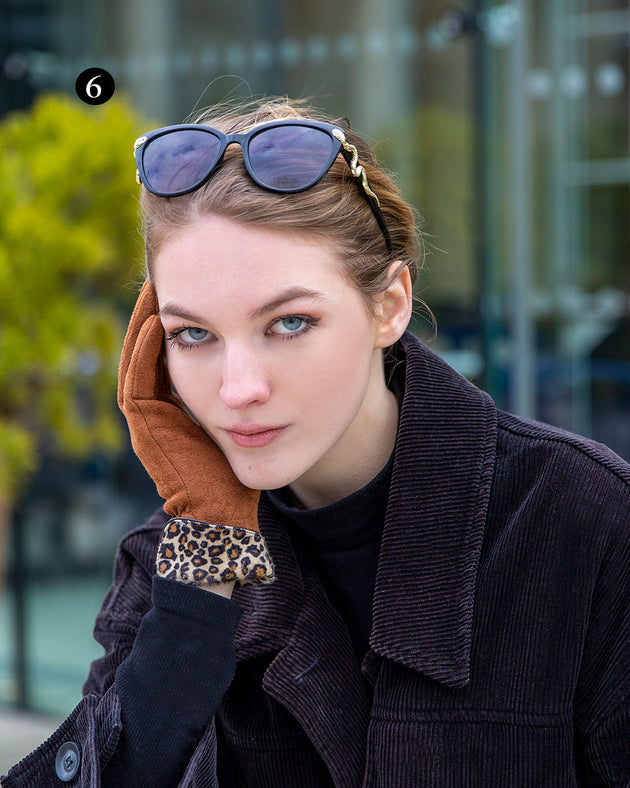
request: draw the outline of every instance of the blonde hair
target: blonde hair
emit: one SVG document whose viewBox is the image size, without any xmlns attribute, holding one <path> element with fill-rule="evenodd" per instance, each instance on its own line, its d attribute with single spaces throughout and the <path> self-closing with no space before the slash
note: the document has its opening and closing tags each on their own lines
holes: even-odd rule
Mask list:
<svg viewBox="0 0 630 788">
<path fill-rule="evenodd" d="M 343 129 L 349 142 L 356 147 L 370 186 L 377 196 L 391 240 L 391 253 L 387 251 L 384 238 L 360 184 L 352 175 L 346 162 L 340 155 L 325 176 L 314 186 L 302 192 L 287 194 L 275 193 L 259 187 L 246 172 L 241 151 L 235 146 L 229 146 L 221 164 L 206 183 L 192 193 L 170 198 L 155 196 L 143 188 L 141 198 L 147 276 L 151 278 L 154 259 L 165 239 L 206 215 L 218 215 L 240 223 L 258 225 L 322 239 L 336 251 L 342 265 L 342 274 L 364 297 L 369 310 L 374 313 L 375 297 L 385 290 L 404 266 L 409 267 L 412 283 L 416 281 L 418 261 L 423 245 L 414 210 L 405 202 L 393 180 L 379 165 L 369 145 L 349 127 L 348 121 L 330 118 L 301 101 L 278 98 L 255 103 L 213 107 L 197 115 L 190 122 L 213 126 L 226 133 L 245 132 L 258 125 L 274 120 L 294 118 L 334 123 Z M 389 268 L 395 260 L 401 264 L 393 277 L 389 275 Z"/>
</svg>

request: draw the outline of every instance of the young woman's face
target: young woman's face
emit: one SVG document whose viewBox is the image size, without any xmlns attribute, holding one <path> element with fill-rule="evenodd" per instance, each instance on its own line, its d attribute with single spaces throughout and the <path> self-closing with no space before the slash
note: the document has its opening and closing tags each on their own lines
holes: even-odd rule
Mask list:
<svg viewBox="0 0 630 788">
<path fill-rule="evenodd" d="M 176 391 L 199 423 L 221 448 L 237 477 L 249 488 L 274 489 L 292 483 L 297 495 L 320 492 L 326 499 L 326 489 L 365 466 L 372 440 L 381 440 L 386 418 L 392 421 L 392 398 L 384 383 L 381 354 L 383 338 L 359 293 L 345 282 L 333 253 L 325 244 L 297 235 L 234 222 L 210 215 L 165 240 L 154 262 L 154 281 L 165 331 L 168 369 Z M 391 442 L 395 441 L 395 422 Z"/>
</svg>

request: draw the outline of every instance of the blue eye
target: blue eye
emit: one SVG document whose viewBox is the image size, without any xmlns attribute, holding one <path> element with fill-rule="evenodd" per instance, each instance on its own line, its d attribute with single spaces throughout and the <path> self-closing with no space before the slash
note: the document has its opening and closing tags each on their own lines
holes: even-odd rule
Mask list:
<svg viewBox="0 0 630 788">
<path fill-rule="evenodd" d="M 171 333 L 167 337 L 168 341 L 180 349 L 194 349 L 209 339 L 210 332 L 204 329 L 193 327 L 189 327 L 180 329 Z"/>
<path fill-rule="evenodd" d="M 289 316 L 281 319 L 276 325 L 280 324 L 284 331 L 281 330 L 279 333 L 292 333 L 299 330 L 302 326 L 305 321 L 301 318 L 296 316 Z"/>
<path fill-rule="evenodd" d="M 194 343 L 199 342 L 206 338 L 209 331 L 195 327 L 187 329 L 181 333 L 188 334 L 189 339 Z"/>
<path fill-rule="evenodd" d="M 277 335 L 282 339 L 292 339 L 303 335 L 315 327 L 320 320 L 315 318 L 296 315 L 290 315 L 279 319 L 274 322 L 271 327 L 273 329 L 272 333 Z"/>
</svg>

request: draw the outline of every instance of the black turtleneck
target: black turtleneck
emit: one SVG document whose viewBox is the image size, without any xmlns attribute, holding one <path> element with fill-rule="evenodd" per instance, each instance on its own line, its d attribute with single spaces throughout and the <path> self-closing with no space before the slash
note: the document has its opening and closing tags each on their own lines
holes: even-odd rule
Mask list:
<svg viewBox="0 0 630 788">
<path fill-rule="evenodd" d="M 368 648 L 372 619 L 372 601 L 379 553 L 393 464 L 393 453 L 387 464 L 371 482 L 361 489 L 338 501 L 320 508 L 308 510 L 299 507 L 288 488 L 265 492 L 273 505 L 289 523 L 289 530 L 295 548 L 306 555 L 320 578 L 329 598 L 346 622 L 358 658 L 361 662 Z"/>
</svg>

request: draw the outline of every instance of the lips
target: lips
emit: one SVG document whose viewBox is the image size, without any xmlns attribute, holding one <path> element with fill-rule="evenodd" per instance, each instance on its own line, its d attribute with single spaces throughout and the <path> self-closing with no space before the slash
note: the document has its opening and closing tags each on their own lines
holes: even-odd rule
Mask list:
<svg viewBox="0 0 630 788">
<path fill-rule="evenodd" d="M 232 428 L 227 428 L 224 430 L 237 445 L 247 448 L 256 448 L 268 445 L 283 433 L 286 428 L 283 426 L 279 427 L 256 425 L 238 425 Z"/>
</svg>

